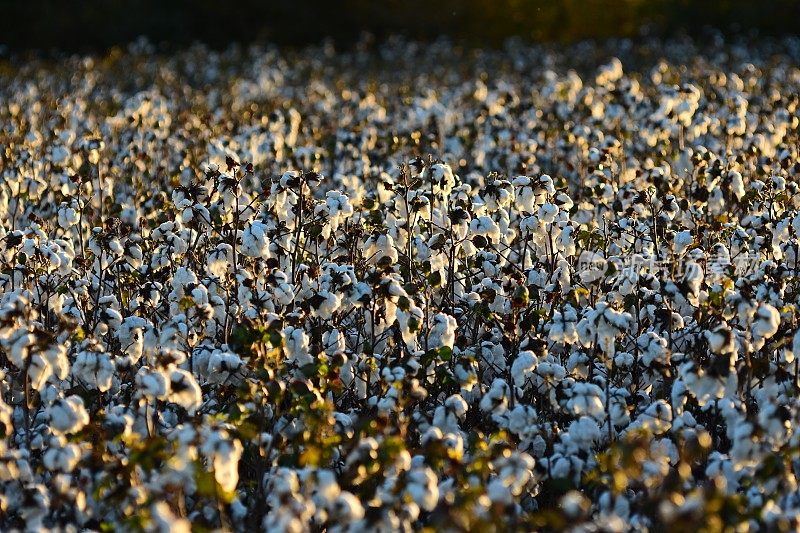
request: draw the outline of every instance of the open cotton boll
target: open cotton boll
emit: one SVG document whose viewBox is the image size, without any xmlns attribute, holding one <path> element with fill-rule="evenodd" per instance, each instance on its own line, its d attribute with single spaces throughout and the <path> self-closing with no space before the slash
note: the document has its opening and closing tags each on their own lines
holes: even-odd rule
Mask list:
<svg viewBox="0 0 800 533">
<path fill-rule="evenodd" d="M 489 216 L 482 216 L 472 220 L 469 227 L 471 236 L 483 236 L 490 240 L 493 243 L 498 243 L 500 240 L 500 229 L 496 222 Z"/>
<path fill-rule="evenodd" d="M 165 375 L 157 369 L 153 369 L 143 366 L 137 372 L 135 379 L 137 395 L 151 400 L 160 399 L 165 399 L 169 391 L 169 381 Z"/>
<path fill-rule="evenodd" d="M 62 204 L 58 211 L 58 223 L 61 228 L 68 229 L 78 224 L 80 216 L 74 207 Z"/>
<path fill-rule="evenodd" d="M 337 353 L 343 353 L 346 347 L 345 336 L 337 329 L 332 329 L 324 332 L 322 338 L 323 349 L 327 355 L 334 355 Z"/>
<path fill-rule="evenodd" d="M 534 353 L 530 351 L 521 351 L 512 364 L 511 373 L 516 387 L 523 387 L 527 380 L 531 378 L 538 363 L 538 359 Z"/>
<path fill-rule="evenodd" d="M 267 236 L 268 229 L 266 225 L 259 221 L 254 221 L 247 225 L 241 236 L 241 253 L 246 256 L 250 257 L 266 259 L 270 257 L 270 252 L 269 248 L 270 244 L 269 240 Z"/>
<path fill-rule="evenodd" d="M 306 333 L 303 329 L 289 326 L 282 331 L 284 342 L 283 351 L 288 361 L 295 364 L 300 367 L 310 364 L 314 362 L 314 358 L 309 352 L 309 339 Z"/>
<path fill-rule="evenodd" d="M 202 393 L 200 388 L 192 374 L 185 370 L 181 369 L 174 369 L 170 374 L 169 393 L 167 400 L 180 406 L 187 410 L 190 415 L 193 415 L 202 403 Z"/>
<path fill-rule="evenodd" d="M 570 306 L 566 306 L 563 312 L 555 311 L 553 317 L 548 333 L 549 341 L 556 342 L 560 342 L 572 344 L 578 342 L 577 323 L 577 314 L 574 308 Z"/>
<path fill-rule="evenodd" d="M 225 439 L 217 434 L 215 434 L 201 446 L 202 453 L 210 460 L 210 465 L 213 469 L 215 479 L 222 489 L 224 491 L 229 493 L 234 491 L 238 485 L 239 477 L 238 468 L 243 449 L 241 442 L 237 439 Z"/>
<path fill-rule="evenodd" d="M 160 501 L 150 505 L 150 513 L 153 523 L 153 530 L 159 533 L 191 533 L 191 524 L 189 520 L 175 515 L 172 511 L 168 503 L 164 501 Z"/>
<path fill-rule="evenodd" d="M 50 421 L 50 427 L 56 432 L 61 434 L 76 433 L 89 423 L 89 416 L 84 406 L 83 400 L 78 396 L 73 395 L 63 399 L 56 399 L 47 409 Z"/>
<path fill-rule="evenodd" d="M 694 242 L 694 238 L 690 230 L 685 230 L 676 234 L 674 238 L 674 250 L 675 254 L 679 256 L 684 254 L 693 243 Z"/>
<path fill-rule="evenodd" d="M 114 367 L 107 353 L 100 353 L 88 351 L 83 351 L 78 354 L 76 359 L 72 366 L 71 374 L 83 384 L 91 389 L 95 389 L 103 392 L 110 389 L 114 375 Z"/>
<path fill-rule="evenodd" d="M 736 349 L 734 336 L 732 331 L 728 327 L 721 325 L 713 330 L 705 331 L 704 335 L 708 343 L 710 349 L 713 353 L 723 355 L 734 353 Z"/>
<path fill-rule="evenodd" d="M 436 349 L 442 347 L 453 347 L 455 342 L 455 335 L 457 327 L 457 322 L 455 318 L 444 313 L 438 313 L 429 318 L 429 326 L 428 345 L 430 349 Z"/>
<path fill-rule="evenodd" d="M 210 355 L 208 359 L 206 370 L 208 377 L 208 381 L 214 383 L 223 383 L 229 380 L 235 373 L 241 369 L 244 363 L 240 357 L 236 354 L 226 350 L 216 349 Z"/>
<path fill-rule="evenodd" d="M 434 472 L 430 468 L 424 467 L 422 468 L 415 468 L 408 472 L 405 493 L 411 502 L 413 502 L 425 511 L 431 511 L 436 507 L 439 498 L 438 479 Z"/>
<path fill-rule="evenodd" d="M 382 234 L 375 237 L 370 237 L 367 241 L 367 254 L 370 264 L 378 264 L 385 261 L 392 265 L 397 262 L 399 256 L 394 244 L 394 240 L 391 235 L 386 234 Z"/>
<path fill-rule="evenodd" d="M 767 339 L 771 338 L 778 330 L 780 322 L 780 315 L 777 309 L 770 304 L 762 303 L 758 308 L 753 319 L 751 329 L 754 341 L 753 342 L 754 349 L 759 349 L 763 346 Z"/>
<path fill-rule="evenodd" d="M 80 448 L 75 444 L 65 442 L 64 437 L 53 437 L 50 441 L 49 447 L 43 457 L 43 463 L 50 471 L 58 471 L 67 473 L 74 470 L 81 458 Z"/>
<path fill-rule="evenodd" d="M 493 382 L 489 390 L 482 397 L 479 405 L 481 410 L 488 413 L 499 415 L 505 412 L 507 408 L 509 392 L 510 391 L 506 381 L 500 378 L 496 378 Z"/>
<path fill-rule="evenodd" d="M 330 319 L 335 311 L 341 306 L 341 297 L 337 294 L 325 290 L 319 292 L 312 298 L 313 302 L 311 309 L 313 316 L 317 316 L 325 320 Z"/>
</svg>

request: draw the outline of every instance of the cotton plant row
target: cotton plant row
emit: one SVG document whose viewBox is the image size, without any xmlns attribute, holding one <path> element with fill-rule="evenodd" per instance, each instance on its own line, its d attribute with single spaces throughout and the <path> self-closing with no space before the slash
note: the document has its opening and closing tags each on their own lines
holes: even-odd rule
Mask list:
<svg viewBox="0 0 800 533">
<path fill-rule="evenodd" d="M 800 41 L 791 39 L 756 43 L 626 42 L 552 49 L 511 43 L 502 51 L 466 52 L 447 43 L 388 43 L 380 49 L 336 53 L 328 46 L 287 53 L 269 47 L 216 52 L 197 47 L 162 57 L 142 43 L 106 56 L 8 62 L 0 72 L 0 525 L 2 531 L 217 530 L 250 531 L 537 530 L 616 531 L 693 527 L 705 530 L 793 530 L 800 516 L 799 309 Z"/>
</svg>

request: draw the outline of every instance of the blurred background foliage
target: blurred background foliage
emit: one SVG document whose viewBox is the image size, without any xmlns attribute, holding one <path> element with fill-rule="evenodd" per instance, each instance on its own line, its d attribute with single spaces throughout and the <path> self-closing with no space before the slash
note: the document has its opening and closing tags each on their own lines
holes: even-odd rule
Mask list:
<svg viewBox="0 0 800 533">
<path fill-rule="evenodd" d="M 367 31 L 380 39 L 393 33 L 417 39 L 434 39 L 443 35 L 475 45 L 498 45 L 511 35 L 538 41 L 556 42 L 638 36 L 644 27 L 651 34 L 671 34 L 679 31 L 701 36 L 704 28 L 713 27 L 727 32 L 769 34 L 796 33 L 800 24 L 800 0 L 305 0 L 0 0 L 0 44 L 12 51 L 41 50 L 96 51 L 131 41 L 143 34 L 153 42 L 180 45 L 201 41 L 218 48 L 233 42 L 269 41 L 286 45 L 303 45 L 331 38 L 340 44 L 353 43 Z"/>
</svg>

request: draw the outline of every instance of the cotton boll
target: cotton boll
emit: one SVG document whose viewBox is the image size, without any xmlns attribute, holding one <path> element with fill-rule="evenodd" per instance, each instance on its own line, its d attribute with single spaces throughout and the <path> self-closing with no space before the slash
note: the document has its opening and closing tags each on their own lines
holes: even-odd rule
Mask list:
<svg viewBox="0 0 800 533">
<path fill-rule="evenodd" d="M 439 498 L 438 481 L 436 476 L 430 468 L 425 467 L 412 469 L 407 476 L 407 482 L 405 492 L 410 501 L 415 503 L 422 509 L 426 511 L 431 511 L 436 507 Z"/>
<path fill-rule="evenodd" d="M 83 400 L 78 396 L 73 395 L 63 399 L 57 399 L 46 409 L 49 416 L 51 428 L 56 432 L 61 434 L 76 433 L 89 423 L 89 416 L 84 406 Z"/>
<path fill-rule="evenodd" d="M 330 319 L 341 304 L 341 298 L 340 296 L 329 291 L 323 290 L 313 297 L 316 299 L 316 306 L 312 306 L 312 315 L 317 316 L 325 320 Z"/>
<path fill-rule="evenodd" d="M 72 207 L 63 203 L 58 212 L 58 223 L 60 227 L 66 230 L 78 224 L 80 217 L 78 212 Z"/>
<path fill-rule="evenodd" d="M 304 330 L 299 328 L 287 327 L 282 332 L 284 339 L 284 345 L 283 349 L 288 361 L 295 364 L 300 367 L 310 364 L 314 362 L 314 358 L 309 352 L 309 340 L 307 335 Z"/>
<path fill-rule="evenodd" d="M 213 467 L 215 479 L 224 492 L 233 492 L 238 484 L 239 477 L 238 472 L 238 464 L 243 451 L 243 447 L 238 439 L 226 440 L 221 440 L 213 439 L 203 445 L 202 450 L 205 455 L 211 458 L 211 463 Z"/>
<path fill-rule="evenodd" d="M 455 318 L 443 313 L 434 314 L 429 321 L 429 328 L 428 345 L 430 349 L 435 349 L 446 346 L 450 347 L 454 346 L 455 340 L 455 334 L 457 327 L 457 323 Z"/>
<path fill-rule="evenodd" d="M 722 355 L 734 353 L 736 349 L 733 333 L 730 329 L 723 325 L 721 325 L 713 330 L 704 332 L 704 334 L 709 344 L 709 348 L 713 353 Z"/>
<path fill-rule="evenodd" d="M 605 395 L 601 389 L 596 385 L 588 383 L 579 383 L 574 384 L 571 390 L 571 396 L 567 403 L 567 409 L 574 415 L 580 417 L 585 415 L 590 416 L 599 421 L 605 420 Z"/>
<path fill-rule="evenodd" d="M 188 371 L 180 369 L 173 369 L 170 375 L 169 394 L 167 398 L 168 401 L 179 405 L 188 411 L 192 416 L 202 403 L 202 393 L 200 388 L 193 376 Z"/>
<path fill-rule="evenodd" d="M 232 248 L 229 244 L 223 243 L 219 243 L 207 256 L 206 268 L 209 275 L 221 278 L 228 272 L 232 264 Z"/>
<path fill-rule="evenodd" d="M 730 181 L 731 189 L 737 200 L 741 200 L 745 194 L 745 190 L 744 183 L 741 173 L 735 170 L 728 171 L 728 178 Z"/>
<path fill-rule="evenodd" d="M 370 264 L 378 264 L 385 261 L 389 264 L 393 264 L 397 262 L 399 256 L 395 246 L 394 240 L 391 235 L 386 234 L 382 234 L 375 237 L 370 237 L 367 242 L 367 250 L 366 254 L 369 259 Z"/>
<path fill-rule="evenodd" d="M 151 400 L 158 399 L 165 399 L 169 391 L 169 381 L 163 373 L 155 369 L 151 369 L 147 367 L 141 367 L 136 374 L 135 380 L 137 392 L 140 396 Z"/>
<path fill-rule="evenodd" d="M 206 368 L 206 372 L 208 377 L 208 381 L 212 383 L 225 383 L 237 372 L 241 369 L 244 363 L 238 355 L 232 352 L 218 349 L 216 349 L 209 356 Z"/>
<path fill-rule="evenodd" d="M 668 340 L 653 332 L 648 332 L 641 335 L 637 340 L 637 345 L 642 352 L 642 361 L 644 365 L 649 367 L 656 363 L 661 365 L 665 365 L 669 363 L 668 344 Z"/>
<path fill-rule="evenodd" d="M 521 351 L 512 364 L 511 371 L 514 381 L 515 387 L 523 387 L 526 381 L 530 378 L 538 364 L 538 359 L 534 353 L 530 351 Z"/>
<path fill-rule="evenodd" d="M 51 441 L 49 447 L 45 453 L 43 459 L 44 464 L 50 471 L 58 471 L 67 473 L 74 470 L 81 458 L 80 450 L 77 444 L 63 442 L 63 437 L 59 438 L 54 437 Z"/>
<path fill-rule="evenodd" d="M 509 388 L 505 380 L 496 378 L 493 382 L 488 392 L 484 394 L 480 402 L 480 409 L 485 412 L 499 415 L 505 412 L 507 407 Z"/>
<path fill-rule="evenodd" d="M 241 253 L 245 256 L 266 259 L 270 257 L 270 252 L 269 248 L 270 244 L 267 234 L 267 226 L 260 221 L 255 221 L 247 225 L 242 235 Z"/>
<path fill-rule="evenodd" d="M 152 504 L 150 508 L 150 513 L 153 523 L 153 530 L 159 533 L 191 533 L 191 525 L 189 521 L 184 518 L 180 518 L 174 514 L 166 502 L 163 501 Z"/>
<path fill-rule="evenodd" d="M 675 235 L 674 242 L 674 250 L 675 254 L 679 256 L 684 254 L 689 247 L 693 244 L 694 238 L 690 230 L 684 230 Z"/>
<path fill-rule="evenodd" d="M 753 319 L 751 330 L 754 340 L 754 349 L 758 350 L 764 345 L 765 341 L 773 336 L 778 330 L 780 322 L 780 314 L 771 304 L 762 303 L 758 308 Z"/>
<path fill-rule="evenodd" d="M 570 306 L 566 306 L 563 312 L 557 311 L 554 312 L 548 335 L 551 342 L 560 342 L 572 344 L 578 342 L 578 335 L 576 327 L 577 323 L 577 312 Z"/>
<path fill-rule="evenodd" d="M 496 222 L 491 218 L 487 216 L 482 216 L 474 219 L 470 222 L 470 235 L 475 236 L 483 236 L 492 242 L 495 243 L 499 242 L 500 238 L 500 229 Z"/>
<path fill-rule="evenodd" d="M 114 367 L 107 353 L 101 353 L 86 351 L 79 353 L 72 367 L 72 375 L 77 379 L 90 388 L 98 390 L 102 392 L 110 390 L 114 373 Z"/>
<path fill-rule="evenodd" d="M 324 332 L 322 338 L 323 349 L 327 355 L 331 356 L 345 351 L 346 344 L 344 335 L 342 335 L 338 329 L 333 329 Z"/>
<path fill-rule="evenodd" d="M 571 440 L 578 445 L 579 449 L 590 449 L 596 443 L 600 441 L 601 436 L 600 429 L 596 422 L 591 418 L 587 416 L 582 416 L 577 420 L 571 422 L 568 429 Z"/>
</svg>

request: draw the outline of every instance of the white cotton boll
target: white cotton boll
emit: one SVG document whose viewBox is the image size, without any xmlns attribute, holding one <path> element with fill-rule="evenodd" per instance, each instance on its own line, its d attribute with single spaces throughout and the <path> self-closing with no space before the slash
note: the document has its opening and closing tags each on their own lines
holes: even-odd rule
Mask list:
<svg viewBox="0 0 800 533">
<path fill-rule="evenodd" d="M 330 291 L 323 290 L 316 295 L 320 301 L 316 307 L 312 306 L 311 313 L 313 316 L 317 316 L 325 320 L 330 319 L 341 304 L 341 297 L 337 294 L 331 293 Z"/>
<path fill-rule="evenodd" d="M 673 413 L 670 405 L 663 400 L 657 400 L 650 405 L 631 425 L 631 429 L 638 428 L 642 428 L 656 435 L 661 435 L 667 432 L 672 426 Z"/>
<path fill-rule="evenodd" d="M 224 383 L 243 366 L 244 363 L 238 355 L 232 352 L 216 349 L 210 354 L 206 368 L 209 383 Z"/>
<path fill-rule="evenodd" d="M 455 185 L 455 177 L 451 168 L 449 165 L 442 163 L 437 163 L 432 165 L 429 170 L 431 179 L 434 185 L 433 190 L 434 194 L 441 194 L 445 196 L 449 195 Z"/>
<path fill-rule="evenodd" d="M 500 229 L 496 222 L 489 216 L 482 216 L 472 220 L 469 227 L 471 235 L 476 236 L 483 236 L 490 240 L 493 243 L 498 243 L 500 240 Z"/>
<path fill-rule="evenodd" d="M 46 468 L 51 471 L 58 471 L 67 473 L 74 470 L 81 458 L 80 449 L 78 445 L 71 443 L 61 442 L 61 439 L 55 438 L 51 440 L 50 446 L 45 453 L 43 457 L 43 462 Z"/>
<path fill-rule="evenodd" d="M 649 367 L 656 363 L 665 365 L 669 362 L 668 353 L 668 343 L 666 339 L 653 332 L 647 332 L 637 338 L 637 345 L 641 351 L 642 361 L 644 365 Z"/>
<path fill-rule="evenodd" d="M 57 399 L 46 409 L 49 416 L 51 428 L 56 432 L 61 434 L 74 433 L 80 431 L 85 425 L 89 423 L 89 416 L 84 406 L 83 400 L 78 396 L 73 395 L 63 399 Z"/>
<path fill-rule="evenodd" d="M 412 305 L 407 311 L 403 311 L 398 308 L 396 312 L 397 322 L 401 332 L 402 337 L 408 348 L 416 347 L 417 335 L 424 321 L 424 313 L 419 307 Z"/>
<path fill-rule="evenodd" d="M 301 328 L 295 328 L 290 326 L 285 328 L 282 332 L 284 339 L 283 351 L 288 361 L 295 364 L 300 367 L 310 364 L 314 362 L 314 358 L 309 352 L 309 339 L 305 331 Z"/>
<path fill-rule="evenodd" d="M 186 290 L 187 286 L 191 285 L 195 285 L 199 282 L 196 274 L 186 267 L 179 267 L 173 276 L 172 283 L 173 288 L 178 299 L 182 298 L 187 295 Z"/>
<path fill-rule="evenodd" d="M 597 385 L 579 382 L 572 387 L 571 396 L 567 403 L 567 408 L 573 415 L 581 417 L 585 415 L 601 421 L 605 419 L 605 394 Z"/>
<path fill-rule="evenodd" d="M 780 322 L 780 315 L 777 309 L 770 304 L 762 303 L 758 308 L 752 322 L 751 330 L 754 340 L 754 348 L 757 350 L 763 346 L 766 340 L 772 337 L 778 330 Z"/>
<path fill-rule="evenodd" d="M 220 243 L 207 255 L 206 262 L 206 270 L 209 275 L 220 278 L 224 277 L 225 273 L 231 269 L 232 261 L 232 247 L 228 244 L 224 243 Z"/>
<path fill-rule="evenodd" d="M 79 380 L 85 385 L 92 389 L 96 389 L 102 392 L 110 390 L 114 373 L 114 367 L 110 359 L 109 354 L 84 351 L 79 353 L 72 367 L 72 375 Z"/>
<path fill-rule="evenodd" d="M 587 450 L 592 448 L 594 444 L 600 441 L 601 437 L 600 429 L 595 420 L 587 416 L 582 416 L 577 420 L 570 423 L 568 430 L 569 435 L 572 441 L 576 443 L 580 449 Z"/>
<path fill-rule="evenodd" d="M 552 203 L 546 202 L 538 209 L 537 215 L 540 220 L 546 224 L 552 224 L 559 212 L 559 207 Z"/>
<path fill-rule="evenodd" d="M 526 176 L 518 176 L 511 182 L 515 187 L 515 206 L 520 212 L 533 213 L 536 211 L 536 195 L 532 186 L 531 185 L 531 179 Z"/>
<path fill-rule="evenodd" d="M 439 497 L 438 480 L 434 472 L 428 467 L 412 469 L 407 475 L 407 482 L 405 492 L 408 498 L 422 509 L 426 511 L 431 511 L 436 507 Z"/>
<path fill-rule="evenodd" d="M 323 349 L 328 356 L 329 356 L 344 352 L 346 347 L 345 338 L 338 329 L 332 329 L 324 332 L 322 338 Z"/>
<path fill-rule="evenodd" d="M 737 200 L 741 200 L 745 194 L 745 190 L 743 178 L 741 174 L 738 171 L 732 170 L 728 172 L 728 177 L 730 181 L 731 189 Z"/>
<path fill-rule="evenodd" d="M 169 391 L 169 381 L 163 373 L 155 369 L 151 369 L 147 367 L 141 367 L 137 372 L 135 379 L 137 394 L 150 400 L 159 399 L 165 399 Z"/>
<path fill-rule="evenodd" d="M 24 368 L 29 355 L 29 347 L 35 343 L 35 338 L 33 334 L 27 333 L 19 336 L 13 343 L 9 352 L 11 362 L 18 368 Z"/>
<path fill-rule="evenodd" d="M 481 399 L 479 406 L 482 411 L 499 415 L 506 411 L 507 407 L 509 388 L 505 380 L 497 377 L 492 384 L 488 392 L 485 393 Z"/>
<path fill-rule="evenodd" d="M 570 490 L 560 499 L 560 506 L 569 519 L 578 519 L 590 510 L 591 506 L 591 501 L 577 490 Z"/>
<path fill-rule="evenodd" d="M 457 322 L 455 318 L 444 313 L 438 313 L 429 318 L 429 330 L 428 345 L 430 349 L 436 349 L 447 346 L 452 348 L 455 343 L 455 335 L 457 327 Z"/>
<path fill-rule="evenodd" d="M 721 325 L 714 329 L 705 331 L 704 335 L 708 343 L 710 349 L 712 353 L 720 355 L 726 355 L 734 353 L 736 350 L 735 339 L 731 329 L 724 325 Z"/>
<path fill-rule="evenodd" d="M 694 238 L 690 230 L 685 230 L 676 234 L 674 238 L 674 248 L 675 254 L 679 256 L 685 253 L 688 248 L 694 243 Z"/>
<path fill-rule="evenodd" d="M 516 387 L 523 387 L 525 383 L 531 376 L 534 372 L 538 363 L 538 359 L 534 353 L 530 351 L 521 351 L 513 363 L 511 369 L 511 373 Z"/>
<path fill-rule="evenodd" d="M 270 253 L 269 249 L 270 243 L 267 234 L 267 226 L 263 223 L 259 221 L 254 221 L 247 226 L 242 234 L 241 239 L 242 244 L 240 250 L 243 256 L 266 259 L 270 257 Z"/>
<path fill-rule="evenodd" d="M 202 403 L 202 393 L 200 388 L 192 374 L 185 370 L 179 369 L 173 369 L 170 375 L 170 391 L 167 400 L 180 406 L 187 410 L 192 416 Z"/>
<path fill-rule="evenodd" d="M 153 523 L 152 526 L 153 531 L 159 533 L 191 533 L 191 524 L 189 520 L 176 516 L 170 508 L 167 502 L 163 501 L 159 501 L 150 506 L 150 515 Z"/>
<path fill-rule="evenodd" d="M 388 234 L 382 234 L 375 237 L 370 237 L 367 241 L 367 254 L 370 264 L 378 264 L 382 262 L 387 262 L 394 265 L 398 260 L 399 255 L 395 247 L 394 239 Z"/>
<path fill-rule="evenodd" d="M 125 251 L 120 241 L 116 238 L 112 238 L 108 240 L 108 245 L 109 249 L 114 255 L 118 257 L 123 255 Z"/>
<path fill-rule="evenodd" d="M 332 505 L 331 514 L 333 519 L 341 523 L 345 524 L 359 520 L 363 518 L 365 514 L 365 510 L 358 497 L 347 491 L 341 491 Z"/>
<path fill-rule="evenodd" d="M 234 491 L 238 483 L 238 465 L 243 449 L 241 443 L 237 438 L 230 441 L 222 441 L 217 443 L 216 449 L 213 455 L 213 463 L 214 475 L 217 482 L 224 491 L 229 493 Z"/>
<path fill-rule="evenodd" d="M 608 267 L 608 261 L 600 253 L 587 250 L 583 250 L 579 256 L 578 261 L 578 271 L 580 280 L 584 283 L 589 284 L 600 280 L 604 277 Z"/>
<path fill-rule="evenodd" d="M 551 342 L 559 342 L 573 344 L 578 342 L 577 323 L 577 312 L 570 306 L 566 306 L 563 313 L 558 311 L 554 312 L 548 333 L 548 337 Z"/>
<path fill-rule="evenodd" d="M 273 296 L 276 301 L 281 305 L 285 306 L 291 304 L 294 300 L 295 296 L 294 287 L 288 283 L 284 282 L 279 284 L 273 288 Z"/>
<path fill-rule="evenodd" d="M 64 229 L 68 229 L 78 224 L 80 217 L 79 213 L 72 207 L 67 206 L 66 204 L 62 204 L 58 211 L 58 223 L 60 227 Z"/>
</svg>

